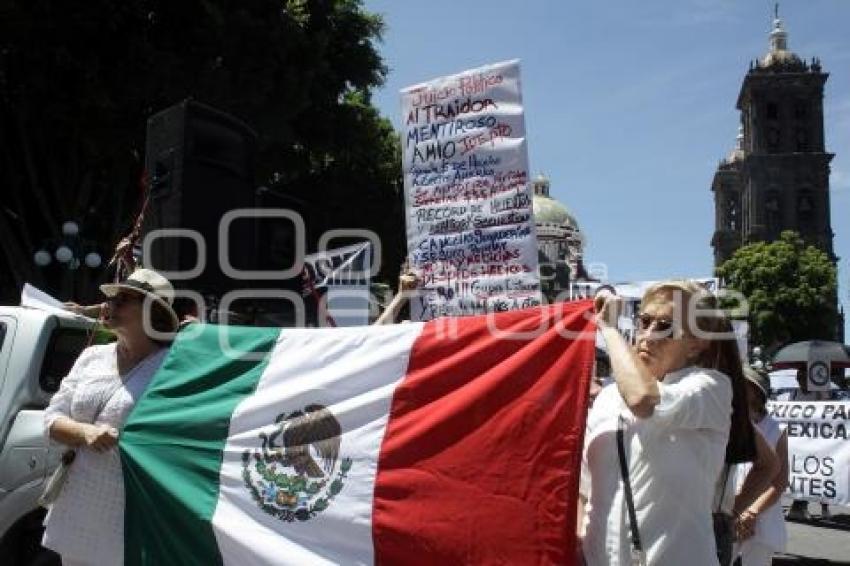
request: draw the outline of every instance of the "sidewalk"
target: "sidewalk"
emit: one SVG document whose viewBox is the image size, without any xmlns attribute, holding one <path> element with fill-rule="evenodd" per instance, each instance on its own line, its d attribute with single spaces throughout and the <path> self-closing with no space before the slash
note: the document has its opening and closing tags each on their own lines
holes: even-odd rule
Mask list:
<svg viewBox="0 0 850 566">
<path fill-rule="evenodd" d="M 773 560 L 773 566 L 850 566 L 850 507 L 830 505 L 831 519 L 820 519 L 821 505 L 814 503 L 809 503 L 809 512 L 812 520 L 804 522 L 785 521 L 788 532 L 788 542 L 785 553 L 776 556 Z"/>
</svg>

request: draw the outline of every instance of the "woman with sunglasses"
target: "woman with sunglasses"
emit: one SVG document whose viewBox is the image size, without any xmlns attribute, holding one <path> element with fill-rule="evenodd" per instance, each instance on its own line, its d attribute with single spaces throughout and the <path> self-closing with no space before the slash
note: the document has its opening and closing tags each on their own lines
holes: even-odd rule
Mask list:
<svg viewBox="0 0 850 566">
<path fill-rule="evenodd" d="M 104 310 L 105 325 L 116 333 L 117 341 L 107 345 L 90 346 L 83 351 L 45 411 L 45 428 L 48 438 L 67 447 L 64 459 L 71 461 L 65 481 L 49 508 L 43 545 L 59 553 L 65 566 L 119 564 L 123 562 L 124 491 L 121 465 L 117 449 L 118 431 L 166 355 L 169 341 L 178 326 L 178 319 L 172 307 L 174 291 L 169 281 L 154 271 L 139 268 L 123 283 L 100 286 L 107 298 Z"/>
<path fill-rule="evenodd" d="M 582 465 L 581 500 L 586 506 L 582 547 L 587 564 L 718 565 L 718 558 L 712 519 L 718 480 L 727 468 L 723 464 L 754 459 L 756 442 L 747 414 L 744 385 L 736 340 L 729 321 L 717 307 L 715 297 L 691 281 L 671 281 L 652 285 L 642 299 L 635 347 L 629 347 L 617 329 L 617 320 L 623 309 L 622 300 L 612 295 L 596 297 L 597 322 L 609 354 L 615 383 L 601 391 L 588 416 Z"/>
</svg>

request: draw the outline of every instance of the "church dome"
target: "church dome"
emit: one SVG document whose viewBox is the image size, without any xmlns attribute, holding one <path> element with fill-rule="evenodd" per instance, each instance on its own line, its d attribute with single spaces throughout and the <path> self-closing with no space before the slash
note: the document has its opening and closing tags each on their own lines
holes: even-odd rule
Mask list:
<svg viewBox="0 0 850 566">
<path fill-rule="evenodd" d="M 774 66 L 802 65 L 802 60 L 793 52 L 786 50 L 776 50 L 768 53 L 761 61 L 761 66 L 767 68 Z"/>
<path fill-rule="evenodd" d="M 562 226 L 578 229 L 578 224 L 575 218 L 565 206 L 556 200 L 550 197 L 535 194 L 533 198 L 533 210 L 536 224 L 556 224 Z"/>
<path fill-rule="evenodd" d="M 533 182 L 533 209 L 536 225 L 544 224 L 555 225 L 566 228 L 579 229 L 576 219 L 566 206 L 549 196 L 549 190 L 550 184 L 548 179 L 542 175 L 538 175 Z"/>
</svg>

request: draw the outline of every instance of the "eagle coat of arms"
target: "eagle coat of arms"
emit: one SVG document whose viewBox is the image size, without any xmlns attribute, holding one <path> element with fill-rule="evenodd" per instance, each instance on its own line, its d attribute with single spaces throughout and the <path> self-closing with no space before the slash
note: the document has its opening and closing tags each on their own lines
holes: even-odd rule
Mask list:
<svg viewBox="0 0 850 566">
<path fill-rule="evenodd" d="M 289 522 L 309 520 L 327 508 L 344 487 L 344 481 L 353 464 L 351 458 L 340 458 L 340 451 L 342 428 L 334 416 L 324 405 L 312 404 L 300 410 L 281 414 L 276 418 L 274 430 L 269 434 L 265 432 L 260 433 L 261 447 L 252 451 L 246 449 L 242 455 L 242 477 L 255 502 L 265 512 L 281 520 Z"/>
</svg>

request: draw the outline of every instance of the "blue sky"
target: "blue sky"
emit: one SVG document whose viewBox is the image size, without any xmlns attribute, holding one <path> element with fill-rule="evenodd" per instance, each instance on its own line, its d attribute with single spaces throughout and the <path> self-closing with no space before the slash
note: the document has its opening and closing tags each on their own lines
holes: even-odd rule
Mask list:
<svg viewBox="0 0 850 566">
<path fill-rule="evenodd" d="M 774 3 L 763 0 L 677 0 L 582 2 L 559 0 L 430 0 L 424 3 L 393 0 L 365 0 L 366 9 L 383 15 L 388 28 L 379 48 L 390 70 L 385 86 L 375 93 L 374 104 L 399 127 L 399 90 L 405 86 L 492 62 L 520 58 L 531 174 L 544 173 L 552 180 L 552 194 L 575 214 L 586 237 L 585 261 L 605 263 L 611 281 L 655 279 L 676 276 L 711 276 L 713 263 L 710 242 L 715 220 L 710 184 L 719 160 L 733 148 L 738 125 L 735 101 L 750 61 L 767 53 Z M 846 221 L 850 195 L 850 43 L 847 24 L 850 19 L 850 0 L 787 0 L 780 4 L 780 14 L 789 33 L 789 48 L 805 59 L 818 56 L 829 75 L 825 96 L 827 150 L 836 154 L 831 175 L 832 223 L 839 262 L 839 293 L 846 310 L 850 311 L 850 226 Z"/>
</svg>

